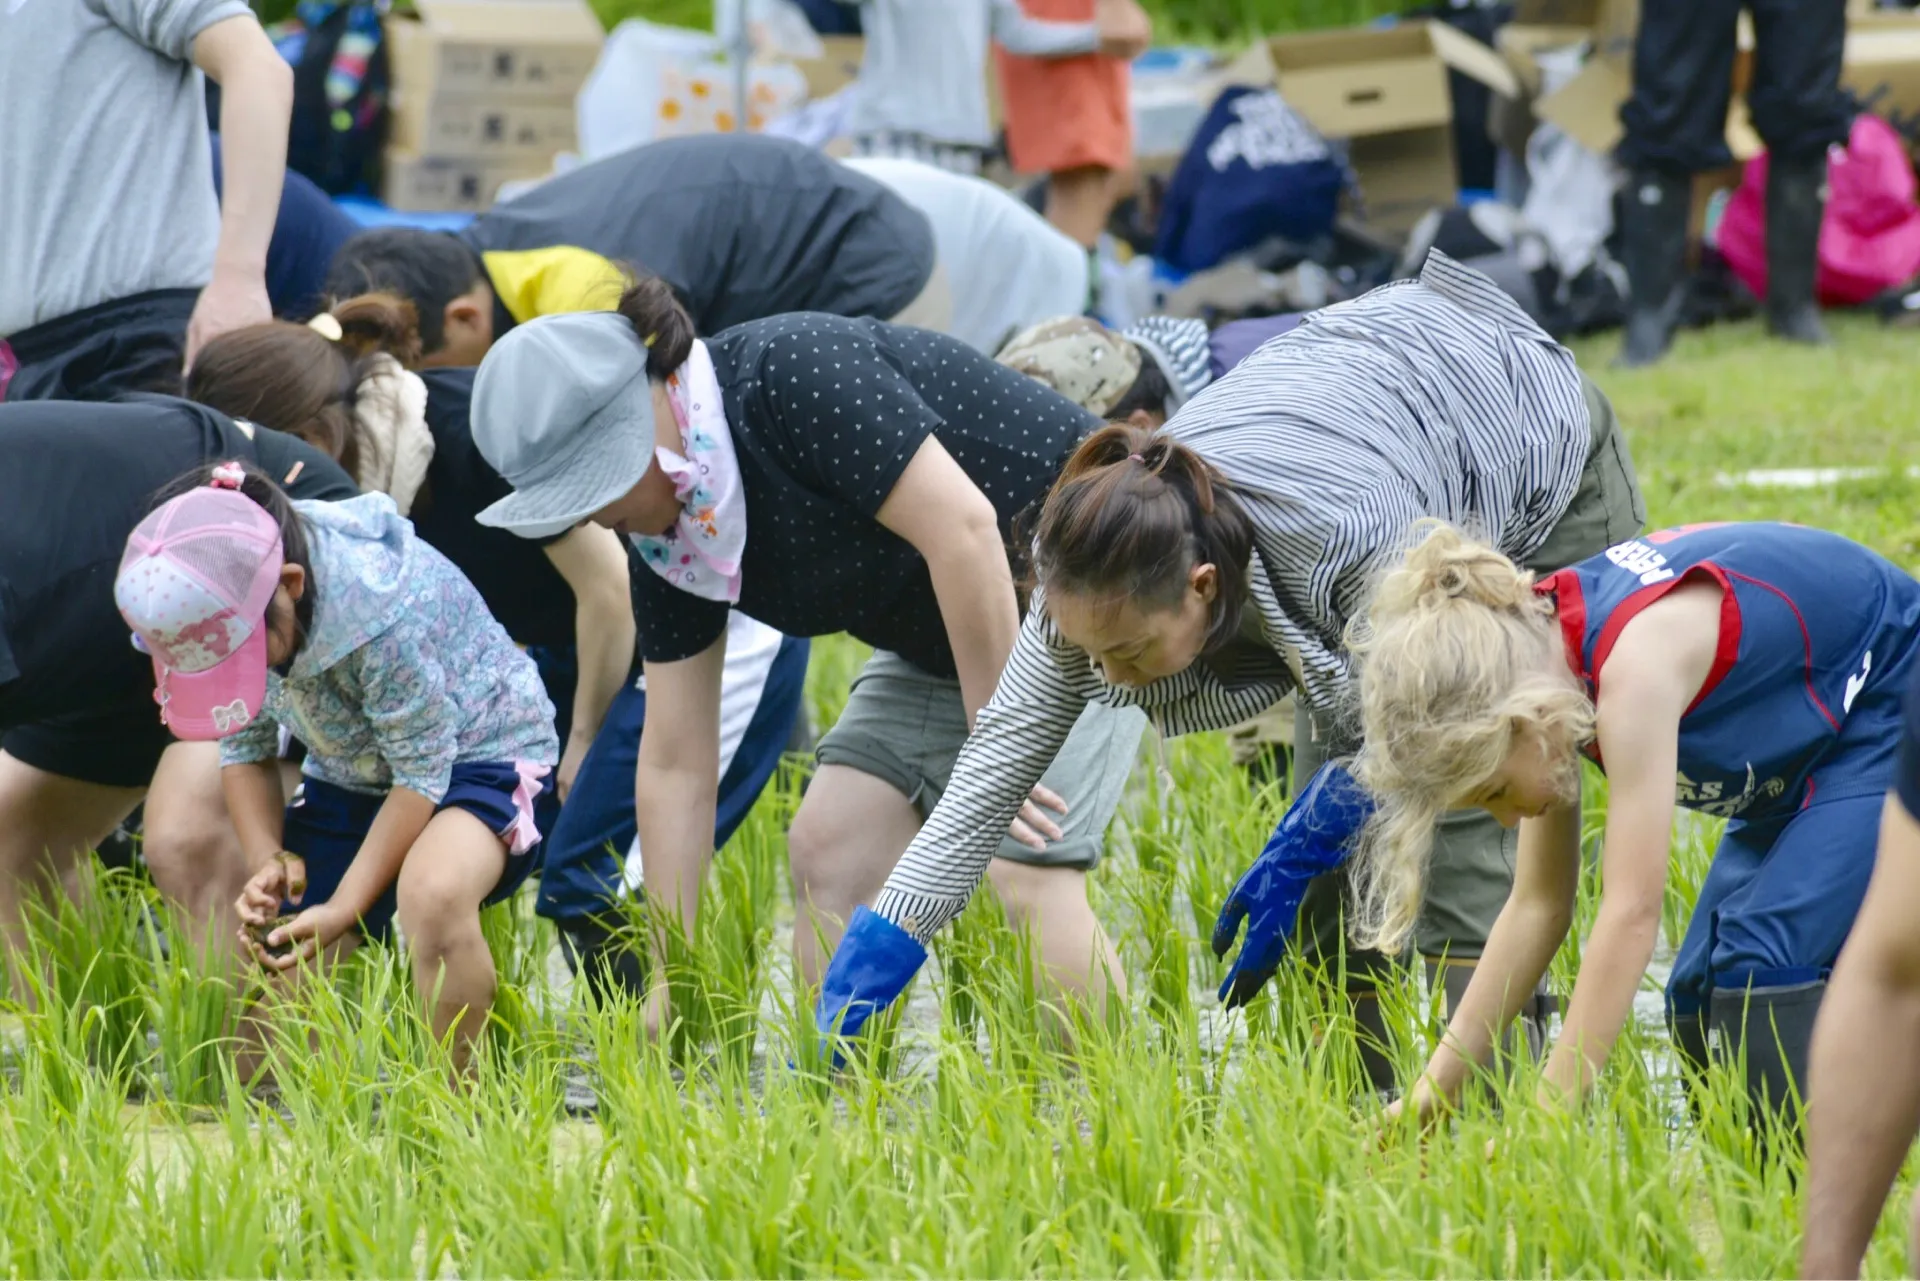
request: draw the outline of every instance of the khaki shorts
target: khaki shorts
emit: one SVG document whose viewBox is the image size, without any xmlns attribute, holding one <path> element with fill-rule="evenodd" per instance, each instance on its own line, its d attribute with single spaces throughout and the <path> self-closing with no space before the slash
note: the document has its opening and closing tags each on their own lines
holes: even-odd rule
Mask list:
<svg viewBox="0 0 1920 1281">
<path fill-rule="evenodd" d="M 1414 933 L 1417 950 L 1427 957 L 1477 958 L 1512 888 L 1518 833 L 1504 829 L 1484 810 L 1451 813 L 1438 824 L 1423 908 Z M 1527 567 L 1542 573 L 1562 568 L 1638 535 L 1646 525 L 1646 509 L 1628 449 L 1605 395 L 1582 374 L 1592 426 L 1592 448 L 1576 494 L 1540 549 L 1527 560 Z M 1303 901 L 1298 936 L 1307 955 L 1329 964 L 1337 954 L 1347 877 L 1339 872 L 1315 879 Z M 1294 778 L 1303 781 L 1326 760 L 1328 730 L 1301 706 L 1295 723 Z M 1384 956 L 1348 950 L 1349 973 L 1364 974 L 1388 961 Z"/>
<path fill-rule="evenodd" d="M 940 800 L 968 731 L 958 680 L 932 676 L 893 653 L 877 651 L 854 681 L 842 716 L 817 744 L 818 762 L 852 768 L 891 784 L 915 805 L 924 821 Z M 1148 720 L 1141 710 L 1089 703 L 1041 782 L 1068 801 L 1069 813 L 1059 821 L 1065 836 L 1041 852 L 1004 837 L 996 857 L 1023 864 L 1089 869 L 1099 863 L 1107 827 L 1122 798 Z"/>
</svg>

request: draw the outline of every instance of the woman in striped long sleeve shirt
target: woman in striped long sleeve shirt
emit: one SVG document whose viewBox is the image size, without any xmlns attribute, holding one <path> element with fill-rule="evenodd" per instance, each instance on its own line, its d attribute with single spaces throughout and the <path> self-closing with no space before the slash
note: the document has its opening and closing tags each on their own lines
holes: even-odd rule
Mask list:
<svg viewBox="0 0 1920 1281">
<path fill-rule="evenodd" d="M 1038 587 L 996 692 L 960 756 L 944 795 L 870 910 L 857 914 L 825 983 L 820 1023 L 850 1029 L 901 991 L 924 956 L 923 943 L 964 908 L 1007 824 L 1087 702 L 1146 709 L 1164 735 L 1230 727 L 1296 690 L 1313 715 L 1307 757 L 1343 754 L 1355 744 L 1339 722 L 1349 674 L 1339 639 L 1378 567 L 1400 550 L 1416 520 L 1435 516 L 1473 528 L 1521 564 L 1556 569 L 1640 532 L 1645 510 L 1609 405 L 1571 357 L 1487 279 L 1435 253 L 1421 276 L 1312 315 L 1296 330 L 1268 343 L 1185 406 L 1160 430 L 1116 425 L 1083 444 L 1050 494 L 1034 548 Z M 1442 825 L 1417 945 L 1426 956 L 1476 957 L 1511 882 L 1512 842 L 1496 823 L 1448 818 Z M 1291 867 L 1258 910 L 1238 971 L 1222 994 L 1244 1001 L 1270 972 L 1306 883 Z M 1308 954 L 1337 955 L 1339 885 L 1326 877 L 1308 897 Z M 1349 984 L 1364 998 L 1379 959 L 1348 951 Z M 1316 810 L 1295 805 L 1296 826 Z"/>
</svg>

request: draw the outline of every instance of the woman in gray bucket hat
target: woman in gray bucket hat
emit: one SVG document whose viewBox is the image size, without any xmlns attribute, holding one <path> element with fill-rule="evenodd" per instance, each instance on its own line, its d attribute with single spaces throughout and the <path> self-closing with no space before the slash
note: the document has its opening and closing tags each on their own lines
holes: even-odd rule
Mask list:
<svg viewBox="0 0 1920 1281">
<path fill-rule="evenodd" d="M 637 549 L 634 605 L 649 702 L 635 784 L 645 891 L 691 926 L 712 845 L 719 679 L 731 609 L 797 637 L 847 632 L 875 648 L 839 720 L 818 745 L 820 768 L 788 833 L 793 886 L 802 914 L 793 945 L 799 976 L 815 983 L 854 908 L 870 902 L 940 796 L 972 721 L 991 695 L 1019 627 L 1015 522 L 1046 493 L 1069 453 L 1099 422 L 1079 406 L 943 334 L 806 312 L 737 325 L 701 343 L 670 288 L 646 279 L 629 289 L 616 312 L 545 317 L 516 327 L 489 352 L 475 379 L 472 419 L 475 445 L 516 491 L 478 519 L 540 538 L 589 520 L 625 534 Z M 1120 968 L 1088 905 L 1084 874 L 1096 861 L 1145 725 L 1139 711 L 1093 707 L 1073 731 L 992 859 L 994 880 L 1016 926 L 1033 928 L 1049 978 L 1062 990 L 1101 1001 Z M 649 1021 L 664 1019 L 664 986 L 654 982 Z"/>
</svg>

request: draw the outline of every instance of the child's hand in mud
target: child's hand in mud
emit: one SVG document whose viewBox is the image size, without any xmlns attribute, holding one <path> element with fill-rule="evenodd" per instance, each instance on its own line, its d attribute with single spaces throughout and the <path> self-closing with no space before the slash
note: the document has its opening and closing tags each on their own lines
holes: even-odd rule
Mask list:
<svg viewBox="0 0 1920 1281">
<path fill-rule="evenodd" d="M 283 972 L 310 962 L 354 927 L 356 918 L 331 902 L 314 905 L 275 925 L 255 949 L 264 966 Z"/>
<path fill-rule="evenodd" d="M 306 889 L 306 872 L 303 858 L 286 851 L 279 851 L 248 882 L 236 903 L 236 912 L 244 927 L 264 926 L 280 915 L 283 902 L 299 903 Z"/>
</svg>

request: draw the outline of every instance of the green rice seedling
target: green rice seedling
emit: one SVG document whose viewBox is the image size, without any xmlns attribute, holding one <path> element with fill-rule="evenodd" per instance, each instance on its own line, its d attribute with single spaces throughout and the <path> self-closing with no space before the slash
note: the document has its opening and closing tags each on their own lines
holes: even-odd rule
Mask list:
<svg viewBox="0 0 1920 1281">
<path fill-rule="evenodd" d="M 34 1053 L 23 1061 L 19 1092 L 8 1099 L 8 1124 L 0 1127 L 0 1163 L 5 1169 L 5 1223 L 0 1225 L 0 1266 L 11 1275 L 38 1276 L 105 1275 L 134 1269 L 142 1226 L 133 1214 L 128 1189 L 134 1158 L 122 1119 L 127 1107 L 127 1073 L 90 1072 L 83 1056 L 56 1063 L 55 1055 Z"/>
<path fill-rule="evenodd" d="M 152 981 L 145 990 L 148 1023 L 155 1032 L 157 1054 L 149 1069 L 149 1093 L 186 1109 L 215 1107 L 222 1101 L 237 1048 L 238 987 L 232 972 L 233 961 L 222 940 L 211 936 L 196 948 L 172 913 L 166 914 L 163 946 L 155 939 L 152 951 L 160 958 L 154 966 Z"/>
<path fill-rule="evenodd" d="M 496 990 L 488 1021 L 488 1041 L 502 1054 L 512 1054 L 547 1027 L 545 1013 L 548 1003 L 546 959 L 553 945 L 550 926 L 531 912 L 531 895 L 522 894 L 482 909 L 480 914 L 481 928 L 495 966 Z"/>
<path fill-rule="evenodd" d="M 106 1073 L 138 1072 L 147 1055 L 145 989 L 150 980 L 151 955 L 144 927 L 153 893 L 125 871 L 104 869 L 90 859 L 80 867 L 74 892 L 29 897 L 24 907 L 28 941 L 23 976 L 34 1008 L 45 1016 L 37 1030 L 44 1034 L 58 1028 L 79 1035 L 87 1061 Z"/>
<path fill-rule="evenodd" d="M 760 998 L 764 986 L 785 869 L 785 829 L 766 819 L 753 818 L 741 827 L 716 861 L 700 919 L 705 984 L 715 1052 L 723 1061 L 743 1072 L 749 1066 L 758 1035 Z"/>
<path fill-rule="evenodd" d="M 341 961 L 318 967 L 288 993 L 264 1006 L 258 1015 L 268 1032 L 264 1055 L 281 1106 L 301 1125 L 342 1137 L 365 1132 L 390 1115 L 396 1100 L 406 1100 L 402 1087 L 422 1079 L 444 1083 L 448 1072 L 443 1056 L 433 1042 L 405 958 L 389 945 L 368 943 Z"/>
</svg>

